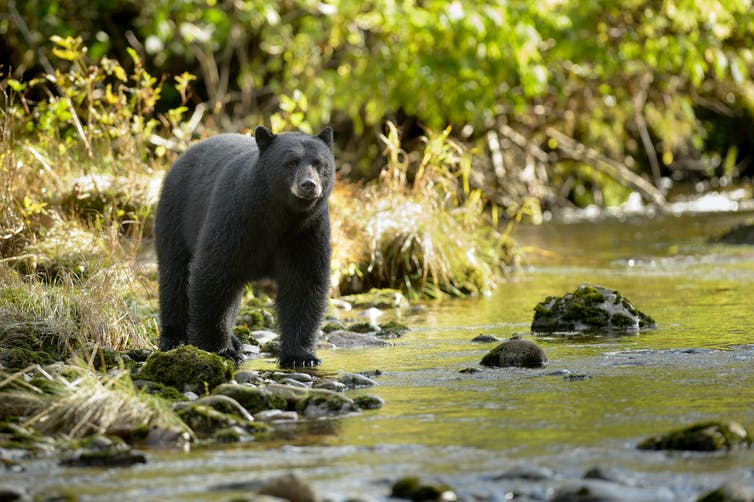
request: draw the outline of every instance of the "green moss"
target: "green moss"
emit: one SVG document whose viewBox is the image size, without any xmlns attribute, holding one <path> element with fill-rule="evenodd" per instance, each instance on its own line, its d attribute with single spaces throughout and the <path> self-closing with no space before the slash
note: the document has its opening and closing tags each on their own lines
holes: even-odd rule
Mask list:
<svg viewBox="0 0 754 502">
<path fill-rule="evenodd" d="M 243 326 L 253 331 L 257 330 L 270 329 L 275 326 L 275 317 L 273 311 L 268 308 L 264 308 L 254 307 L 246 305 L 241 308 L 238 318 L 238 325 Z"/>
<path fill-rule="evenodd" d="M 173 386 L 169 386 L 158 382 L 146 380 L 138 380 L 134 382 L 134 386 L 138 389 L 148 394 L 157 396 L 170 402 L 183 401 L 187 400 L 186 396 Z"/>
<path fill-rule="evenodd" d="M 229 428 L 222 428 L 215 431 L 212 435 L 213 440 L 219 443 L 236 443 L 241 441 L 242 435 L 237 428 L 227 427 Z"/>
<path fill-rule="evenodd" d="M 402 336 L 403 333 L 410 331 L 409 327 L 403 324 L 396 321 L 391 321 L 379 325 L 383 335 L 393 335 L 397 337 Z"/>
<path fill-rule="evenodd" d="M 46 352 L 24 348 L 10 348 L 0 350 L 0 362 L 7 370 L 14 371 L 18 371 L 35 364 L 45 365 L 53 362 L 57 359 Z"/>
<path fill-rule="evenodd" d="M 391 493 L 391 497 L 405 499 L 415 501 L 432 501 L 445 500 L 448 493 L 453 494 L 453 490 L 449 487 L 445 485 L 436 485 L 422 484 L 418 478 L 414 477 L 405 477 L 395 482 L 392 487 Z M 446 499 L 451 500 L 451 498 Z"/>
<path fill-rule="evenodd" d="M 258 346 L 260 345 L 259 341 L 252 335 L 251 329 L 247 326 L 243 325 L 244 326 L 235 326 L 233 330 L 233 334 L 243 343 Z"/>
<path fill-rule="evenodd" d="M 751 436 L 745 428 L 736 422 L 705 422 L 682 429 L 675 430 L 668 433 L 648 438 L 637 445 L 638 449 L 663 450 L 707 451 L 728 450 L 737 447 L 749 447 L 752 443 Z"/>
<path fill-rule="evenodd" d="M 629 328 L 634 326 L 633 319 L 625 315 L 620 313 L 615 313 L 610 318 L 610 325 L 614 328 L 619 328 L 617 329 L 625 328 Z"/>
<path fill-rule="evenodd" d="M 237 401 L 240 405 L 253 414 L 263 410 L 274 409 L 287 410 L 287 401 L 282 397 L 273 393 L 266 389 L 253 387 L 248 385 L 228 384 L 222 384 L 214 389 L 213 394 L 218 394 L 227 396 Z"/>
<path fill-rule="evenodd" d="M 365 333 L 374 332 L 378 330 L 376 326 L 368 322 L 358 322 L 360 323 L 355 323 L 348 326 L 348 330 L 353 332 L 360 333 Z"/>
<path fill-rule="evenodd" d="M 180 390 L 189 385 L 199 389 L 206 388 L 211 389 L 222 383 L 231 379 L 234 367 L 231 361 L 218 355 L 204 351 L 192 346 L 182 346 L 167 352 L 153 352 L 147 360 L 140 374 L 141 378 L 156 381 L 176 388 Z"/>
<path fill-rule="evenodd" d="M 346 325 L 342 322 L 337 320 L 330 320 L 323 324 L 321 330 L 322 328 L 323 333 L 330 333 L 334 331 L 342 330 L 346 329 Z"/>
</svg>

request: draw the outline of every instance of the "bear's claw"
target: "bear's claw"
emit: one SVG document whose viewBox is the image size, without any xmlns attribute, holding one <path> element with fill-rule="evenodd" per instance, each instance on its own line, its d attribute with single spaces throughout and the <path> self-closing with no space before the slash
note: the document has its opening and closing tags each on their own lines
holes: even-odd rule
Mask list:
<svg viewBox="0 0 754 502">
<path fill-rule="evenodd" d="M 287 357 L 281 356 L 279 360 L 279 365 L 281 368 L 310 367 L 312 368 L 318 366 L 322 361 L 316 357 L 310 354 L 302 356 L 295 356 Z"/>
</svg>

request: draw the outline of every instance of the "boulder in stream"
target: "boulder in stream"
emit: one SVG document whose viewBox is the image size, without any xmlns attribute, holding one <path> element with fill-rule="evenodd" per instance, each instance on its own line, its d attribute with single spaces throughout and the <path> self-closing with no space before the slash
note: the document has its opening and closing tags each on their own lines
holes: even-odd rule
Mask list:
<svg viewBox="0 0 754 502">
<path fill-rule="evenodd" d="M 532 332 L 635 332 L 656 327 L 654 320 L 637 308 L 617 291 L 600 286 L 583 283 L 576 290 L 561 297 L 549 297 L 535 307 L 535 312 L 531 327 Z"/>
<path fill-rule="evenodd" d="M 544 366 L 548 360 L 544 352 L 539 345 L 531 341 L 524 339 L 514 335 L 511 339 L 504 342 L 494 348 L 481 360 L 480 364 L 484 366 L 495 367 L 519 367 L 534 368 Z"/>
<path fill-rule="evenodd" d="M 637 445 L 638 449 L 653 450 L 711 451 L 724 450 L 751 446 L 752 440 L 751 436 L 741 424 L 733 421 L 723 421 L 719 422 L 705 422 L 651 437 L 644 440 Z"/>
</svg>

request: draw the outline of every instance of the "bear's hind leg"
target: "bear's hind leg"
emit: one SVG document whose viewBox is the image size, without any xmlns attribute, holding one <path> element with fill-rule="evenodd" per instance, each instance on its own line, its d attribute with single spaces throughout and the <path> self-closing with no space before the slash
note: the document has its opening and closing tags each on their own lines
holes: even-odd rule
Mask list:
<svg viewBox="0 0 754 502">
<path fill-rule="evenodd" d="M 160 329 L 159 344 L 160 350 L 165 351 L 172 349 L 187 342 L 188 312 L 188 255 L 175 254 L 169 257 L 159 257 L 159 285 Z"/>
</svg>

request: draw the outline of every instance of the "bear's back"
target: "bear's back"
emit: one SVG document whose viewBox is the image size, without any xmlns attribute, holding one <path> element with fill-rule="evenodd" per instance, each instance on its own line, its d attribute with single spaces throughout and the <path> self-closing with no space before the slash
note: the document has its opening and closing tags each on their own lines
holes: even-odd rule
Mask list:
<svg viewBox="0 0 754 502">
<path fill-rule="evenodd" d="M 192 247 L 205 220 L 213 193 L 217 191 L 230 192 L 250 178 L 259 158 L 259 150 L 254 138 L 242 134 L 228 133 L 210 137 L 191 146 L 173 165 L 168 172 L 163 183 L 162 193 L 158 204 L 155 230 L 182 240 Z"/>
</svg>

